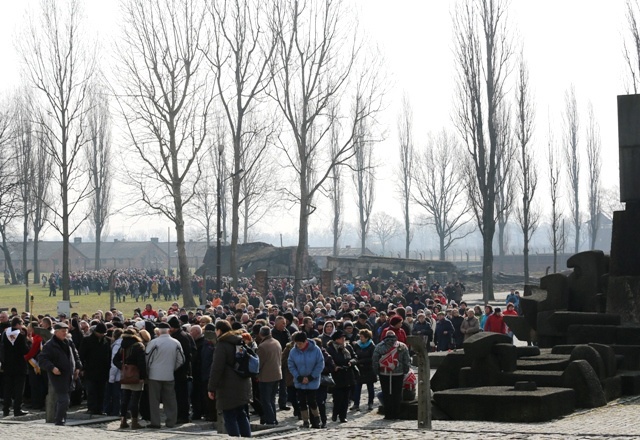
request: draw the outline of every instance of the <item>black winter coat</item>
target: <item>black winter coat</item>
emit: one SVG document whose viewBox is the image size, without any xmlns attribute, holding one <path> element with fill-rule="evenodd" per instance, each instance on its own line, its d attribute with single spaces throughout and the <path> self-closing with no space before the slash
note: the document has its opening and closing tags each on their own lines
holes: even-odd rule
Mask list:
<svg viewBox="0 0 640 440">
<path fill-rule="evenodd" d="M 82 369 L 82 363 L 72 340 L 68 338 L 61 342 L 55 335 L 44 345 L 38 359 L 41 369 L 48 372 L 48 378 L 54 389 L 57 394 L 66 394 L 73 390 L 73 377 L 75 369 Z M 52 370 L 57 367 L 61 374 L 59 375 L 53 375 Z"/>
<path fill-rule="evenodd" d="M 4 331 L 1 336 L 2 349 L 3 353 L 2 358 L 2 368 L 5 375 L 26 375 L 28 371 L 27 368 L 27 362 L 24 358 L 28 351 L 26 337 L 20 332 L 17 336 L 13 345 L 9 340 L 7 335 Z"/>
<path fill-rule="evenodd" d="M 328 344 L 327 352 L 332 358 L 335 364 L 338 369 L 333 373 L 333 377 L 336 384 L 334 388 L 345 388 L 355 385 L 355 376 L 353 366 L 356 365 L 357 361 L 355 353 L 351 345 L 347 343 L 343 346 L 340 346 L 333 341 Z"/>
<path fill-rule="evenodd" d="M 109 374 L 111 364 L 111 348 L 108 339 L 105 337 L 99 338 L 93 333 L 84 338 L 80 347 L 79 355 L 83 365 L 84 378 L 87 380 L 108 382 Z"/>
<path fill-rule="evenodd" d="M 118 369 L 122 369 L 123 363 L 123 349 L 124 351 L 124 363 L 130 365 L 137 365 L 141 379 L 147 379 L 145 347 L 139 338 L 133 335 L 123 334 L 122 337 L 122 342 L 120 347 L 114 356 L 113 363 Z"/>
<path fill-rule="evenodd" d="M 357 363 L 360 373 L 360 377 L 358 383 L 366 384 L 369 383 L 375 383 L 377 380 L 377 375 L 373 368 L 372 360 L 375 347 L 375 343 L 371 340 L 369 345 L 363 348 L 357 343 L 354 344 L 354 351 L 357 357 Z"/>
<path fill-rule="evenodd" d="M 185 358 L 184 364 L 174 372 L 175 380 L 179 380 L 186 381 L 188 377 L 192 377 L 192 360 L 197 349 L 195 342 L 191 336 L 182 330 L 180 330 L 170 335 L 179 342 L 180 342 Z"/>
<path fill-rule="evenodd" d="M 229 410 L 238 408 L 247 405 L 252 397 L 252 386 L 250 378 L 242 378 L 235 372 L 234 368 L 236 352 L 236 348 L 241 342 L 241 331 L 229 331 L 219 337 L 214 353 L 208 385 L 208 391 L 215 392 L 218 408 L 224 410 Z"/>
</svg>

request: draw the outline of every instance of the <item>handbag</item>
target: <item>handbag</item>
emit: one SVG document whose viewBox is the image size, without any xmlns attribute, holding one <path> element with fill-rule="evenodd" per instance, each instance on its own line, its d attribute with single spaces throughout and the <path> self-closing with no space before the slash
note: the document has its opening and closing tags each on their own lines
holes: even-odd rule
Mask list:
<svg viewBox="0 0 640 440">
<path fill-rule="evenodd" d="M 134 364 L 125 364 L 124 359 L 125 350 L 122 350 L 123 353 L 122 358 L 122 365 L 120 383 L 125 385 L 138 384 L 140 381 L 140 372 L 138 366 Z"/>
<path fill-rule="evenodd" d="M 328 374 L 321 374 L 320 379 L 320 384 L 321 386 L 325 386 L 329 388 L 331 388 L 335 387 L 335 382 L 331 374 L 330 373 Z"/>
</svg>

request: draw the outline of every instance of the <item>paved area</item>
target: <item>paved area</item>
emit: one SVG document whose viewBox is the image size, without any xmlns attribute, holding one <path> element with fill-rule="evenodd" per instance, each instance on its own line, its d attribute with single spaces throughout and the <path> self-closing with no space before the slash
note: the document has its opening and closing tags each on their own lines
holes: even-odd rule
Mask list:
<svg viewBox="0 0 640 440">
<path fill-rule="evenodd" d="M 619 399 L 602 408 L 580 411 L 564 418 L 545 423 L 527 424 L 515 424 L 472 421 L 433 421 L 431 431 L 417 430 L 415 421 L 386 422 L 375 411 L 350 413 L 349 422 L 342 424 L 330 422 L 327 429 L 317 430 L 303 430 L 289 412 L 279 413 L 280 427 L 270 431 L 254 432 L 258 438 L 271 439 L 296 439 L 323 440 L 329 438 L 372 439 L 458 439 L 462 440 L 481 439 L 501 439 L 505 440 L 520 439 L 532 440 L 543 439 L 640 439 L 640 427 L 636 424 L 640 411 L 640 396 Z M 226 438 L 215 433 L 211 423 L 197 422 L 170 429 L 133 431 L 129 430 L 119 430 L 117 421 L 92 425 L 58 427 L 46 424 L 41 420 L 21 421 L 8 417 L 0 421 L 0 427 L 4 438 L 36 439 L 51 436 L 68 438 L 115 439 L 137 438 L 154 439 L 180 439 L 212 437 Z"/>
</svg>

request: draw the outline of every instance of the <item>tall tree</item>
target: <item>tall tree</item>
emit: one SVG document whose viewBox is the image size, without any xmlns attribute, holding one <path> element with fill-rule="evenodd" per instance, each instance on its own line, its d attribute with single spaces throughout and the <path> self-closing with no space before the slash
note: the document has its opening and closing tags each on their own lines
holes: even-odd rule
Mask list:
<svg viewBox="0 0 640 440">
<path fill-rule="evenodd" d="M 553 255 L 553 272 L 556 273 L 558 269 L 557 265 L 558 253 L 564 250 L 565 241 L 563 211 L 561 205 L 560 182 L 561 184 L 561 163 L 559 157 L 560 155 L 555 144 L 551 130 L 549 130 L 548 138 L 547 163 L 549 190 L 549 198 L 551 206 L 549 237 Z"/>
<path fill-rule="evenodd" d="M 105 93 L 96 88 L 91 91 L 90 110 L 88 114 L 88 131 L 89 141 L 85 147 L 92 192 L 89 215 L 89 220 L 95 231 L 95 241 L 94 270 L 100 270 L 101 243 L 110 214 L 111 202 L 112 168 L 111 145 L 111 118 L 108 99 Z"/>
<path fill-rule="evenodd" d="M 371 221 L 371 231 L 379 240 L 382 250 L 382 256 L 385 255 L 387 243 L 401 232 L 401 225 L 398 220 L 386 213 L 382 212 L 378 212 L 373 215 Z"/>
<path fill-rule="evenodd" d="M 626 12 L 625 16 L 627 21 L 628 30 L 628 34 L 623 41 L 623 56 L 628 69 L 629 76 L 627 79 L 627 90 L 637 94 L 640 89 L 640 28 L 639 24 L 640 10 L 640 6 L 637 0 L 626 0 Z"/>
<path fill-rule="evenodd" d="M 413 236 L 410 213 L 410 206 L 412 186 L 412 178 L 414 158 L 413 125 L 413 111 L 409 100 L 405 93 L 402 99 L 401 113 L 398 117 L 397 124 L 400 158 L 400 167 L 398 177 L 398 184 L 401 200 L 403 215 L 405 238 L 405 258 L 409 258 L 410 246 Z"/>
<path fill-rule="evenodd" d="M 523 237 L 524 280 L 525 284 L 529 284 L 529 246 L 531 239 L 539 224 L 541 213 L 534 203 L 534 199 L 538 182 L 538 171 L 534 155 L 534 147 L 532 143 L 535 115 L 535 108 L 531 92 L 528 68 L 521 52 L 518 69 L 515 96 L 516 110 L 516 118 L 515 135 L 517 146 L 518 181 L 521 197 L 521 202 L 516 211 L 516 215 Z"/>
<path fill-rule="evenodd" d="M 356 196 L 356 206 L 358 213 L 358 234 L 360 238 L 361 248 L 360 250 L 361 254 L 365 254 L 367 236 L 369 231 L 369 226 L 371 214 L 375 197 L 375 166 L 373 161 L 374 155 L 373 144 L 368 120 L 362 118 L 357 125 L 353 148 L 354 154 L 352 168 L 353 171 L 352 178 L 355 188 Z M 368 105 L 362 96 L 357 96 L 359 102 L 355 105 L 362 107 Z"/>
<path fill-rule="evenodd" d="M 581 168 L 579 145 L 579 115 L 574 86 L 572 86 L 565 94 L 565 108 L 563 116 L 563 123 L 564 137 L 563 135 L 564 157 L 568 180 L 569 205 L 571 210 L 571 216 L 574 233 L 574 253 L 579 253 L 581 224 L 582 220 L 580 209 L 580 199 L 579 195 L 580 183 L 580 166 Z"/>
<path fill-rule="evenodd" d="M 601 194 L 602 190 L 601 185 L 601 171 L 602 163 L 600 129 L 595 117 L 593 105 L 589 102 L 588 111 L 588 123 L 586 133 L 587 164 L 589 177 L 588 182 L 588 202 L 589 216 L 588 227 L 590 242 L 590 249 L 595 249 L 596 240 L 599 228 L 599 217 L 601 213 Z"/>
<path fill-rule="evenodd" d="M 454 136 L 443 129 L 437 136 L 430 136 L 427 147 L 416 159 L 415 168 L 420 171 L 412 174 L 412 200 L 426 211 L 427 224 L 434 226 L 439 243 L 439 259 L 444 261 L 446 252 L 454 242 L 467 236 L 470 232 L 462 233 L 461 229 L 471 220 L 464 198 L 466 188 L 459 169 L 461 149 Z"/>
<path fill-rule="evenodd" d="M 50 207 L 53 203 L 50 189 L 53 181 L 53 157 L 48 154 L 48 140 L 46 132 L 43 128 L 49 126 L 43 115 L 39 115 L 39 121 L 35 125 L 36 130 L 35 137 L 35 143 L 33 151 L 33 159 L 31 162 L 33 179 L 29 196 L 30 214 L 30 222 L 33 229 L 33 279 L 35 284 L 40 281 L 39 260 L 39 244 L 40 234 L 44 229 L 49 220 L 51 213 Z"/>
<path fill-rule="evenodd" d="M 515 200 L 516 180 L 514 162 L 516 155 L 516 146 L 513 140 L 512 135 L 510 110 L 504 106 L 499 109 L 498 142 L 498 146 L 496 162 L 496 213 L 498 228 L 498 248 L 501 264 L 504 262 L 503 257 L 507 254 L 508 246 L 508 235 L 507 226 L 513 210 Z"/>
<path fill-rule="evenodd" d="M 376 90 L 376 82 L 374 60 L 366 60 L 359 56 L 360 44 L 356 25 L 349 18 L 353 16 L 345 7 L 343 2 L 335 0 L 312 0 L 304 2 L 297 0 L 288 0 L 277 4 L 276 19 L 278 30 L 278 47 L 275 62 L 277 67 L 272 95 L 286 122 L 287 127 L 293 141 L 281 141 L 279 145 L 294 170 L 298 187 L 297 191 L 288 190 L 289 198 L 300 205 L 298 242 L 295 265 L 295 276 L 297 287 L 306 274 L 308 245 L 308 220 L 315 210 L 314 197 L 331 174 L 333 168 L 346 162 L 354 155 L 353 144 L 358 122 L 379 109 L 379 95 L 367 106 L 359 106 L 359 100 L 347 98 L 346 92 L 353 88 L 355 96 L 365 96 L 368 90 Z M 331 101 L 341 102 L 342 106 L 353 103 L 349 119 L 343 126 L 343 139 L 334 155 L 327 149 L 325 140 L 333 121 L 326 116 L 327 107 Z"/>
<path fill-rule="evenodd" d="M 33 101 L 33 95 L 30 89 L 23 87 L 20 91 L 17 97 L 15 106 L 14 139 L 16 145 L 15 152 L 15 165 L 18 176 L 18 189 L 21 203 L 22 231 L 22 259 L 21 270 L 23 274 L 26 274 L 28 258 L 27 252 L 29 231 L 31 230 L 30 217 L 32 207 L 30 203 L 32 200 L 30 196 L 34 179 L 34 145 L 36 137 L 35 129 L 33 119 L 33 115 L 35 111 L 35 105 Z"/>
<path fill-rule="evenodd" d="M 49 221 L 62 236 L 62 282 L 63 300 L 69 301 L 69 238 L 87 217 L 75 218 L 84 201 L 91 193 L 89 182 L 84 171 L 82 152 L 87 141 L 86 124 L 88 109 L 88 93 L 95 71 L 95 52 L 88 36 L 83 30 L 81 7 L 77 0 L 56 1 L 44 0 L 37 14 L 32 14 L 26 31 L 19 41 L 19 50 L 24 62 L 28 80 L 38 92 L 36 99 L 42 102 L 42 110 L 47 117 L 40 120 L 51 123 L 40 127 L 47 139 L 47 152 L 52 158 L 54 170 L 51 175 L 56 185 L 58 196 L 53 204 L 48 206 L 55 216 Z"/>
<path fill-rule="evenodd" d="M 267 14 L 271 3 L 265 0 L 228 0 L 222 1 L 212 0 L 208 4 L 213 39 L 210 52 L 204 51 L 215 75 L 217 91 L 227 121 L 232 143 L 231 184 L 231 227 L 230 270 L 234 285 L 237 285 L 238 274 L 237 253 L 241 199 L 241 182 L 245 175 L 254 175 L 252 170 L 260 165 L 268 144 L 257 144 L 263 148 L 252 148 L 249 156 L 246 141 L 248 131 L 245 125 L 248 114 L 256 108 L 266 96 L 264 92 L 272 80 L 271 63 L 276 47 L 276 29 L 270 26 Z M 254 125 L 258 122 L 257 113 L 253 113 Z"/>
<path fill-rule="evenodd" d="M 332 206 L 332 226 L 333 248 L 332 255 L 335 257 L 339 256 L 339 241 L 341 236 L 344 223 L 343 212 L 343 197 L 344 191 L 342 177 L 342 166 L 335 166 L 331 171 L 329 179 L 329 196 Z M 328 113 L 331 126 L 329 134 L 329 141 L 332 158 L 337 155 L 341 146 L 340 141 L 340 125 L 338 115 L 337 103 L 334 102 L 329 104 Z"/>
<path fill-rule="evenodd" d="M 124 31 L 121 46 L 117 49 L 120 55 L 122 76 L 119 100 L 134 156 L 127 168 L 128 179 L 135 187 L 141 200 L 152 212 L 161 214 L 173 223 L 176 231 L 180 281 L 185 307 L 196 307 L 192 292 L 188 261 L 185 246 L 185 231 L 184 210 L 194 196 L 195 188 L 201 174 L 198 161 L 207 137 L 209 115 L 214 95 L 209 85 L 212 79 L 203 65 L 204 55 L 208 50 L 204 24 L 206 16 L 204 5 L 197 0 L 163 0 L 152 2 L 141 0 L 129 0 L 124 5 Z"/>
<path fill-rule="evenodd" d="M 506 90 L 505 83 L 509 75 L 512 46 L 507 30 L 507 2 L 502 0 L 466 0 L 458 5 L 453 15 L 454 29 L 455 60 L 457 65 L 457 105 L 453 119 L 469 152 L 468 183 L 470 200 L 483 240 L 483 300 L 487 302 L 494 299 L 493 282 L 493 242 L 495 231 L 495 215 L 497 159 L 500 132 L 499 110 L 504 101 Z"/>
</svg>

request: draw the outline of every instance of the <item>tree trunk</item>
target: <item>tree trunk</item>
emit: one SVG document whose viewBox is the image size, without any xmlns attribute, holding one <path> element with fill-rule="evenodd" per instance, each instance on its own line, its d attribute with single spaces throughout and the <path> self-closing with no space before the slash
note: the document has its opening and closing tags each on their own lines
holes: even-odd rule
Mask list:
<svg viewBox="0 0 640 440">
<path fill-rule="evenodd" d="M 236 165 L 236 169 L 232 178 L 232 228 L 230 252 L 230 274 L 232 278 L 232 285 L 237 288 L 238 284 L 238 276 L 237 253 L 239 230 L 239 183 L 239 165 L 240 165 L 239 161 L 234 161 Z"/>
<path fill-rule="evenodd" d="M 496 299 L 494 298 L 493 283 L 493 240 L 495 232 L 495 224 L 493 221 L 493 211 L 489 209 L 484 214 L 484 218 L 483 251 L 483 275 L 482 280 L 483 296 L 483 300 L 485 304 Z"/>
<path fill-rule="evenodd" d="M 307 263 L 306 259 L 308 243 L 308 211 L 306 197 L 301 200 L 299 228 L 299 236 L 298 245 L 296 251 L 295 271 L 294 294 L 298 292 L 302 285 L 302 281 L 305 275 L 307 268 Z"/>
<path fill-rule="evenodd" d="M 441 261 L 445 261 L 446 256 L 445 255 L 445 239 L 444 234 L 440 234 L 439 239 L 439 260 Z"/>
<path fill-rule="evenodd" d="M 197 305 L 193 297 L 191 286 L 191 282 L 189 274 L 189 266 L 185 246 L 184 225 L 182 209 L 182 204 L 181 196 L 176 197 L 176 226 L 177 246 L 179 265 L 179 272 L 181 288 L 181 292 L 183 296 L 184 308 L 195 308 Z"/>
<path fill-rule="evenodd" d="M 101 237 L 102 229 L 100 226 L 96 226 L 96 238 L 95 257 L 95 261 L 94 268 L 96 271 L 100 270 L 100 266 L 101 260 L 100 262 L 101 244 Z"/>
<path fill-rule="evenodd" d="M 405 258 L 407 259 L 409 258 L 410 248 L 410 223 L 409 212 L 408 201 L 405 201 L 405 254 Z"/>
<path fill-rule="evenodd" d="M 33 257 L 33 273 L 34 279 L 33 284 L 35 285 L 39 283 L 40 281 L 39 261 L 38 260 L 39 235 L 40 231 L 39 229 L 34 229 L 34 234 Z"/>
<path fill-rule="evenodd" d="M 23 208 L 24 221 L 23 222 L 23 232 L 22 255 L 22 261 L 21 268 L 23 276 L 26 279 L 24 280 L 26 283 L 27 257 L 28 231 L 29 219 L 28 212 L 27 197 L 24 197 Z"/>
</svg>

